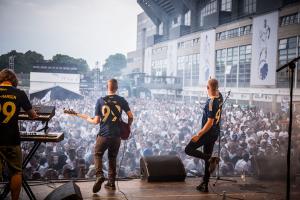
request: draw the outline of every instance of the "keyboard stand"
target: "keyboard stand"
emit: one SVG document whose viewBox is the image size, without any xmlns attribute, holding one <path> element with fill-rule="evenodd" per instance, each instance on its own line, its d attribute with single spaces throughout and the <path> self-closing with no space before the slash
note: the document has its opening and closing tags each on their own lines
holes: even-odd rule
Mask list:
<svg viewBox="0 0 300 200">
<path fill-rule="evenodd" d="M 25 158 L 23 161 L 22 165 L 22 169 L 24 170 L 32 157 L 33 157 L 35 153 L 39 147 L 41 143 L 42 142 L 36 141 L 35 140 L 34 144 L 29 153 Z M 24 176 L 22 176 L 22 185 L 25 190 L 26 193 L 30 200 L 36 200 L 35 196 L 32 191 Z M 1 195 L 0 194 L 0 199 L 5 199 L 5 198 L 8 194 L 10 191 L 10 182 L 8 182 L 4 187 L 4 189 Z"/>
<path fill-rule="evenodd" d="M 19 120 L 24 120 L 41 121 L 44 123 L 46 123 L 44 127 L 37 131 L 37 132 L 42 131 L 46 134 L 48 133 L 48 123 L 51 118 L 55 115 L 55 107 L 53 106 L 37 106 L 36 109 L 37 114 L 43 116 L 47 116 L 45 117 L 40 117 L 33 119 L 29 118 L 28 114 L 25 112 L 21 110 L 18 117 Z M 47 142 L 38 140 L 34 141 L 34 144 L 29 153 L 25 158 L 23 161 L 22 165 L 22 169 L 24 170 L 29 162 L 31 158 L 32 158 L 42 142 Z M 22 175 L 22 185 L 26 192 L 30 200 L 36 200 L 36 199 L 29 185 L 25 179 L 24 175 Z M 0 195 L 0 199 L 5 199 L 5 198 L 8 194 L 10 190 L 10 182 L 8 182 L 4 187 L 3 191 Z"/>
</svg>

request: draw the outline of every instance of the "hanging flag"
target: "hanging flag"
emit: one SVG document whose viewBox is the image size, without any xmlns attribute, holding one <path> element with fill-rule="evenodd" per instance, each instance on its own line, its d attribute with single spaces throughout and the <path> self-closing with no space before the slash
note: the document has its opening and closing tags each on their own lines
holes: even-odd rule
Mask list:
<svg viewBox="0 0 300 200">
<path fill-rule="evenodd" d="M 50 101 L 51 100 L 50 95 L 51 97 L 51 90 L 49 90 L 46 94 L 41 100 L 42 105 L 43 104 Z"/>
</svg>

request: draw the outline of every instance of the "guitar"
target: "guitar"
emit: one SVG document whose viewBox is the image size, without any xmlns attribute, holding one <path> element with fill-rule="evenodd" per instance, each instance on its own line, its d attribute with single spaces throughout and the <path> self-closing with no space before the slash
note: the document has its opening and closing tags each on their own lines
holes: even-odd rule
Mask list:
<svg viewBox="0 0 300 200">
<path fill-rule="evenodd" d="M 130 131 L 130 127 L 129 124 L 121 120 L 120 120 L 118 124 L 120 129 L 120 138 L 123 140 L 127 140 L 129 138 L 131 130 Z M 77 116 L 81 118 L 86 119 L 90 117 L 84 114 L 81 114 L 77 112 L 72 109 L 63 109 L 63 112 L 66 114 L 74 116 Z"/>
</svg>

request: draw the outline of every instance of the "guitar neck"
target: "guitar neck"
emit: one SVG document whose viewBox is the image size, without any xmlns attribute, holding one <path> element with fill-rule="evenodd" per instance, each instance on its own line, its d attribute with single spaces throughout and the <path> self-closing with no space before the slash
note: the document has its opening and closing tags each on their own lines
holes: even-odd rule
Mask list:
<svg viewBox="0 0 300 200">
<path fill-rule="evenodd" d="M 76 113 L 76 116 L 81 117 L 79 118 L 86 119 L 90 117 L 88 116 L 80 113 Z"/>
<path fill-rule="evenodd" d="M 81 117 L 79 118 L 85 119 L 89 118 L 89 116 L 85 114 L 78 113 L 72 110 L 72 111 L 65 110 L 64 113 L 69 115 L 76 116 Z"/>
</svg>

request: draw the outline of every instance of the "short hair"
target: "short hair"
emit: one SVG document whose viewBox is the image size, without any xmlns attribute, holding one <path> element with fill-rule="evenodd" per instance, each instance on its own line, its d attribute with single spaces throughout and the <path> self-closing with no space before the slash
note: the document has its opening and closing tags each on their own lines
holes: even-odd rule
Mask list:
<svg viewBox="0 0 300 200">
<path fill-rule="evenodd" d="M 213 78 L 208 80 L 208 84 L 212 89 L 213 90 L 215 91 L 218 90 L 218 86 L 219 88 L 218 84 L 218 80 Z"/>
<path fill-rule="evenodd" d="M 7 68 L 6 68 L 0 71 L 0 83 L 7 81 L 8 81 L 15 87 L 17 87 L 18 83 L 18 80 L 16 74 L 11 70 Z"/>
<path fill-rule="evenodd" d="M 113 91 L 117 91 L 118 87 L 118 81 L 115 79 L 109 79 L 107 82 L 107 87 L 108 87 L 108 83 L 111 83 L 110 87 L 111 85 L 110 89 L 109 87 L 108 90 Z"/>
</svg>

